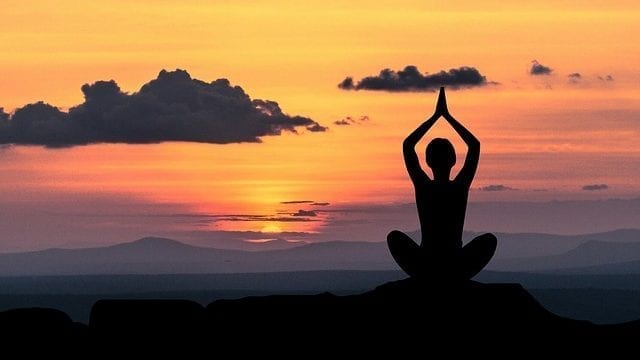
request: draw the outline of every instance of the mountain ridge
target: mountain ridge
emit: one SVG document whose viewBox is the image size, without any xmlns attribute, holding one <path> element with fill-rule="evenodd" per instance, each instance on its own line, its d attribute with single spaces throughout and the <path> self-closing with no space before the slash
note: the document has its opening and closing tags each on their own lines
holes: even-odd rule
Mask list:
<svg viewBox="0 0 640 360">
<path fill-rule="evenodd" d="M 217 248 L 194 245 L 164 237 L 149 236 L 132 241 L 107 246 L 75 249 L 54 248 L 29 252 L 0 254 L 0 276 L 76 275 L 89 274 L 142 274 L 231 273 L 330 270 L 398 270 L 384 242 L 333 241 L 304 244 L 287 248 L 256 251 Z M 583 235 L 515 234 L 498 234 L 499 243 L 496 256 L 488 266 L 487 270 L 512 271 L 546 271 L 640 260 L 640 230 L 622 229 L 609 232 Z M 537 256 L 505 257 L 512 248 L 536 249 L 535 255 L 548 243 L 555 244 L 554 251 L 565 249 L 565 251 Z M 478 233 L 465 233 L 467 239 Z M 625 241 L 635 238 L 639 241 Z M 413 231 L 414 238 L 419 233 Z"/>
<path fill-rule="evenodd" d="M 266 251 L 254 251 L 223 249 L 190 245 L 173 239 L 154 237 L 146 237 L 134 241 L 102 247 L 71 249 L 63 249 L 55 248 L 31 252 L 0 254 L 0 276 L 28 276 L 90 274 L 121 274 L 214 273 L 295 271 L 341 269 L 350 270 L 395 269 L 393 262 L 387 255 L 386 243 L 330 242 L 304 245 L 287 249 L 278 249 Z"/>
<path fill-rule="evenodd" d="M 583 268 L 613 264 L 625 263 L 633 261 L 640 261 L 640 242 L 620 242 L 597 240 L 589 240 L 566 252 L 556 255 L 538 257 L 497 259 L 490 266 L 490 270 L 509 271 L 562 271 L 573 269 Z"/>
</svg>

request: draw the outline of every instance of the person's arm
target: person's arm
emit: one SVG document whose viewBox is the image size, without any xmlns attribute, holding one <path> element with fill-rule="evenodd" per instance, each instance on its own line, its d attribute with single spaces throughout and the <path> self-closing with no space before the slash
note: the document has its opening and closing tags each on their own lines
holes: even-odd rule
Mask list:
<svg viewBox="0 0 640 360">
<path fill-rule="evenodd" d="M 464 164 L 461 170 L 456 177 L 454 181 L 461 181 L 468 186 L 470 186 L 476 172 L 479 160 L 480 150 L 480 144 L 479 140 L 450 114 L 447 107 L 444 87 L 441 86 L 436 108 L 436 113 L 444 117 L 466 144 L 468 148 Z"/>
<path fill-rule="evenodd" d="M 477 169 L 480 155 L 480 142 L 475 136 L 447 112 L 446 111 L 443 116 L 464 141 L 468 147 L 468 148 L 464 164 L 462 168 L 456 177 L 454 181 L 460 181 L 469 186 L 471 185 Z"/>
<path fill-rule="evenodd" d="M 440 116 L 441 115 L 437 113 L 424 122 L 409 135 L 403 142 L 403 154 L 406 167 L 411 179 L 414 183 L 421 179 L 430 179 L 429 177 L 420 166 L 419 159 L 415 151 L 415 147 L 419 141 L 423 138 L 426 133 L 435 123 Z"/>
</svg>

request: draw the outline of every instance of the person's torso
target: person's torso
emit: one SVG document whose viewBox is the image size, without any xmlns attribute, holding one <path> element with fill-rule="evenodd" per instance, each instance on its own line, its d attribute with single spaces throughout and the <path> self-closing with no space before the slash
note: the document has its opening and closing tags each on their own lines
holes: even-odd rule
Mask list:
<svg viewBox="0 0 640 360">
<path fill-rule="evenodd" d="M 422 234 L 422 247 L 434 247 L 440 249 L 458 249 L 462 247 L 462 235 L 465 217 L 469 189 L 465 185 L 452 181 L 445 183 L 437 183 L 433 181 L 429 181 L 421 184 L 416 184 L 415 193 Z"/>
</svg>

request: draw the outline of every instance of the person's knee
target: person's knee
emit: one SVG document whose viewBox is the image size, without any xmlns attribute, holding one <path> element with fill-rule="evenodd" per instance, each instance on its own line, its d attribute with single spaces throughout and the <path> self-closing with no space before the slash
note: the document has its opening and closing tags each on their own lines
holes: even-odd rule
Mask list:
<svg viewBox="0 0 640 360">
<path fill-rule="evenodd" d="M 484 247 L 493 251 L 495 251 L 495 250 L 497 246 L 497 240 L 496 236 L 491 233 L 487 233 L 482 235 L 475 239 L 475 241 L 479 242 Z"/>
<path fill-rule="evenodd" d="M 417 247 L 417 245 L 409 236 L 402 232 L 397 230 L 392 230 L 387 236 L 387 243 L 390 249 L 404 249 L 406 248 Z"/>
<path fill-rule="evenodd" d="M 404 237 L 404 233 L 401 233 L 403 232 L 396 230 L 392 230 L 394 231 L 389 232 L 387 236 L 387 241 L 388 243 L 395 242 Z"/>
<path fill-rule="evenodd" d="M 466 247 L 471 249 L 472 248 L 477 250 L 481 249 L 485 250 L 495 251 L 497 244 L 497 239 L 494 235 L 490 233 L 486 233 L 477 237 L 470 241 Z"/>
</svg>

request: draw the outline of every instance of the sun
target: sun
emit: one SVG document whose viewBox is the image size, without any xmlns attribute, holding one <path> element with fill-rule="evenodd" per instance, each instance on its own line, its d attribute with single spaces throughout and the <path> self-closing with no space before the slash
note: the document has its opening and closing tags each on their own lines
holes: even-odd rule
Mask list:
<svg viewBox="0 0 640 360">
<path fill-rule="evenodd" d="M 281 228 L 278 226 L 274 224 L 268 224 L 262 228 L 261 231 L 261 232 L 266 233 L 278 233 L 282 232 Z"/>
</svg>

